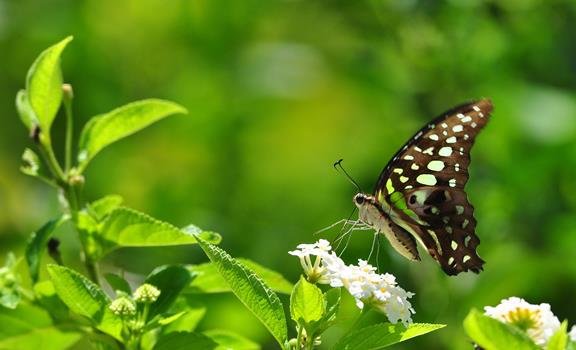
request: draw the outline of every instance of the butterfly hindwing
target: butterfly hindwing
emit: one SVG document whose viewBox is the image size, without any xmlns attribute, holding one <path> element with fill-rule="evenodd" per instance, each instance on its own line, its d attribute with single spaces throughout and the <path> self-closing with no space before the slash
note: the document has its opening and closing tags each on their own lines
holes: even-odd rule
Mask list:
<svg viewBox="0 0 576 350">
<path fill-rule="evenodd" d="M 470 270 L 478 273 L 482 268 L 483 260 L 477 255 L 476 250 L 479 240 L 475 233 L 476 220 L 473 215 L 473 207 L 468 201 L 464 188 L 468 178 L 468 168 L 470 161 L 470 150 L 479 131 L 486 125 L 492 106 L 490 100 L 481 100 L 459 106 L 441 115 L 423 128 L 395 155 L 382 172 L 375 188 L 375 197 L 396 212 L 392 217 L 399 225 L 409 228 L 425 246 L 432 257 L 438 261 L 445 272 L 451 275 Z"/>
</svg>

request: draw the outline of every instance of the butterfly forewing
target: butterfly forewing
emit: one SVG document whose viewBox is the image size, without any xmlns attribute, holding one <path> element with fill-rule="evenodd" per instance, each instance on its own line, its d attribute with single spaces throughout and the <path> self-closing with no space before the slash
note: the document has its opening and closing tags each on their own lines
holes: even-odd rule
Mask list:
<svg viewBox="0 0 576 350">
<path fill-rule="evenodd" d="M 473 216 L 473 207 L 467 199 L 464 187 L 468 179 L 468 168 L 470 161 L 470 150 L 478 133 L 485 125 L 493 106 L 489 100 L 481 100 L 459 106 L 443 114 L 421 129 L 393 158 L 382 172 L 375 188 L 375 197 L 394 211 L 393 219 L 417 236 L 426 247 L 431 256 L 438 261 L 445 272 L 451 275 L 470 270 L 478 273 L 482 268 L 483 260 L 477 255 L 476 250 L 479 240 L 475 233 L 476 221 Z"/>
</svg>

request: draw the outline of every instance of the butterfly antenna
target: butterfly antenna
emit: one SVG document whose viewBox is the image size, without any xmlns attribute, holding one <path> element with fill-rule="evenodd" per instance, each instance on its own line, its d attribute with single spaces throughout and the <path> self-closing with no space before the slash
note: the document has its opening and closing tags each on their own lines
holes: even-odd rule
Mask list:
<svg viewBox="0 0 576 350">
<path fill-rule="evenodd" d="M 343 159 L 341 159 L 336 162 L 333 165 L 336 171 L 340 171 L 339 170 L 338 168 L 340 168 L 345 175 L 348 180 L 357 188 L 358 192 L 362 192 L 362 191 L 360 187 L 356 181 L 351 177 L 343 167 L 341 163 L 343 162 Z"/>
</svg>

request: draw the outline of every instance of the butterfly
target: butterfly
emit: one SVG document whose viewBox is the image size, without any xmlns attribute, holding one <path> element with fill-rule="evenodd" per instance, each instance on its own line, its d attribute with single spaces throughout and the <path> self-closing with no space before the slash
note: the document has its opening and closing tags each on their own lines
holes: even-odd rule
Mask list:
<svg viewBox="0 0 576 350">
<path fill-rule="evenodd" d="M 470 151 L 476 137 L 486 124 L 493 109 L 492 102 L 486 98 L 454 107 L 433 120 L 422 128 L 395 154 L 382 171 L 372 194 L 357 193 L 352 199 L 359 210 L 359 219 L 362 224 L 385 236 L 397 252 L 410 260 L 416 261 L 420 260 L 416 241 L 425 248 L 432 258 L 436 260 L 447 275 L 456 275 L 465 271 L 481 272 L 484 262 L 475 251 L 480 241 L 475 233 L 476 221 L 473 215 L 474 208 L 468 200 L 464 187 L 468 179 L 468 168 L 470 161 Z"/>
</svg>

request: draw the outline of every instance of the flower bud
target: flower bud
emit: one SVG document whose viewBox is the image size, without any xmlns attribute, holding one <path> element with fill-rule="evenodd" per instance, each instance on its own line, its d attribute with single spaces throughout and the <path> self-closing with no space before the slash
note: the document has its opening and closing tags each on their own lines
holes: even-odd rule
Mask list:
<svg viewBox="0 0 576 350">
<path fill-rule="evenodd" d="M 147 283 L 145 283 L 136 289 L 133 295 L 135 301 L 139 303 L 150 304 L 156 301 L 161 293 L 159 289 L 152 285 Z"/>
<path fill-rule="evenodd" d="M 133 316 L 136 312 L 136 307 L 134 303 L 128 296 L 122 295 L 117 298 L 110 304 L 109 309 L 115 314 L 122 317 L 127 316 Z"/>
</svg>

